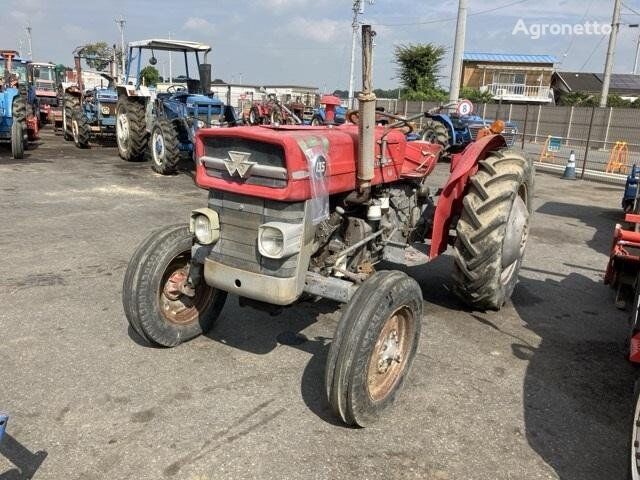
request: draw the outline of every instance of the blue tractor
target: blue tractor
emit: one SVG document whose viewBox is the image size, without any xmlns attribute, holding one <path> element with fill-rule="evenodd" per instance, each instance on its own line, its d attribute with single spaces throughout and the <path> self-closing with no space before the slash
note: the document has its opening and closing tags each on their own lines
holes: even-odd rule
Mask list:
<svg viewBox="0 0 640 480">
<path fill-rule="evenodd" d="M 27 143 L 27 133 L 26 113 L 30 92 L 28 84 L 27 62 L 19 58 L 18 51 L 0 51 L 0 142 L 10 142 L 13 158 L 22 160 Z"/>
<path fill-rule="evenodd" d="M 475 140 L 480 130 L 488 127 L 492 124 L 492 120 L 486 120 L 479 116 L 475 115 L 461 115 L 455 114 L 433 113 L 427 122 L 421 133 L 421 139 L 442 145 L 449 153 L 455 153 L 462 150 L 470 143 Z M 512 146 L 515 141 L 517 133 L 517 125 L 512 122 L 505 122 L 505 128 L 502 134 L 507 142 L 508 146 Z"/>
<path fill-rule="evenodd" d="M 64 92 L 62 112 L 63 126 L 63 132 L 65 140 L 73 140 L 77 148 L 88 148 L 92 137 L 98 136 L 102 137 L 115 135 L 117 94 L 115 87 L 115 66 L 112 54 L 107 54 L 100 57 L 86 50 L 86 47 L 78 47 L 74 52 L 75 67 L 77 83 L 66 88 Z M 82 74 L 82 61 L 91 63 L 102 69 L 109 68 L 109 73 L 100 73 L 101 78 L 100 85 L 96 84 L 87 89 Z"/>
<path fill-rule="evenodd" d="M 127 161 L 139 161 L 151 158 L 153 171 L 165 175 L 174 173 L 182 156 L 193 156 L 195 134 L 198 129 L 219 126 L 236 126 L 238 121 L 235 110 L 210 92 L 211 82 L 211 65 L 207 63 L 207 56 L 212 47 L 195 42 L 174 40 L 153 39 L 129 43 L 125 83 L 117 86 L 117 111 L 116 133 L 119 155 Z M 159 51 L 183 53 L 184 58 L 185 84 L 170 84 L 163 93 L 142 85 L 141 72 L 142 55 L 144 51 L 150 51 L 149 64 L 154 65 L 158 63 L 154 53 Z M 189 56 L 195 57 L 199 79 L 191 78 L 189 72 Z"/>
</svg>

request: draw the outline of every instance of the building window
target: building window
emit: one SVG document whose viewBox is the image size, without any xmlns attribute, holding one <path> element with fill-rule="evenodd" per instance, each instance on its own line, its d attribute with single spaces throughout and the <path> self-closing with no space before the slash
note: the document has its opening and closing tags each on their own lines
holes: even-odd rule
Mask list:
<svg viewBox="0 0 640 480">
<path fill-rule="evenodd" d="M 525 85 L 526 81 L 526 73 L 504 72 L 500 72 L 498 73 L 494 73 L 494 83 L 504 84 L 521 85 Z"/>
</svg>

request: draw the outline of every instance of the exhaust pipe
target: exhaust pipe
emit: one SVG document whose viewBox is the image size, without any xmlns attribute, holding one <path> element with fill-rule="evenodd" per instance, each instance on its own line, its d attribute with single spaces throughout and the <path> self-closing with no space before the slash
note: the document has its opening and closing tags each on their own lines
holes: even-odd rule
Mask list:
<svg viewBox="0 0 640 480">
<path fill-rule="evenodd" d="M 373 41 L 375 34 L 370 25 L 362 25 L 362 91 L 358 94 L 359 112 L 359 126 L 358 130 L 359 136 L 357 171 L 358 187 L 361 192 L 370 188 L 374 173 L 375 149 L 375 117 L 376 97 L 373 91 L 372 81 Z"/>
</svg>

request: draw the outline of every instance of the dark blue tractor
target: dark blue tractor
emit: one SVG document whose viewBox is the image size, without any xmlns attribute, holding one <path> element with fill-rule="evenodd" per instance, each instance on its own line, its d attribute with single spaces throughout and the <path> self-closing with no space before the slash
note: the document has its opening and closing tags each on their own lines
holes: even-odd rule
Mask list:
<svg viewBox="0 0 640 480">
<path fill-rule="evenodd" d="M 492 120 L 486 120 L 481 117 L 474 115 L 465 115 L 436 113 L 431 115 L 421 133 L 421 139 L 435 143 L 441 144 L 448 152 L 453 153 L 463 150 L 468 144 L 475 140 L 480 130 L 488 127 L 492 124 Z M 502 133 L 509 146 L 513 145 L 517 132 L 517 127 L 515 123 L 511 122 L 505 122 L 505 129 Z"/>
<path fill-rule="evenodd" d="M 13 158 L 20 159 L 24 157 L 24 151 L 27 145 L 28 134 L 27 125 L 27 106 L 36 101 L 34 91 L 28 84 L 27 62 L 19 58 L 17 51 L 0 51 L 0 142 L 10 142 Z"/>
<path fill-rule="evenodd" d="M 131 80 L 117 86 L 118 100 L 116 110 L 116 132 L 119 154 L 126 161 L 140 161 L 151 157 L 153 170 L 164 175 L 175 173 L 180 158 L 193 155 L 195 133 L 201 128 L 224 126 L 235 126 L 238 122 L 235 110 L 210 92 L 211 80 L 211 65 L 207 63 L 207 56 L 212 47 L 195 42 L 157 39 L 129 43 L 128 61 L 125 78 Z M 184 54 L 185 85 L 170 85 L 165 92 L 158 92 L 142 84 L 140 77 L 142 58 L 144 51 L 150 51 L 149 64 L 156 65 L 155 51 L 175 52 Z M 189 74 L 189 53 L 195 58 L 199 79 L 191 78 Z"/>
<path fill-rule="evenodd" d="M 102 58 L 86 51 L 86 47 L 78 47 L 74 52 L 77 83 L 65 89 L 62 108 L 63 132 L 65 140 L 73 140 L 77 148 L 88 148 L 93 137 L 115 136 L 117 93 L 115 87 L 115 67 L 112 54 L 106 54 Z M 110 73 L 101 73 L 100 85 L 94 85 L 86 90 L 82 74 L 82 64 L 83 60 L 98 66 L 104 69 L 108 67 Z"/>
<path fill-rule="evenodd" d="M 314 126 L 325 125 L 326 121 L 326 111 L 325 107 L 321 106 L 314 109 L 312 117 L 310 121 L 310 125 Z M 337 125 L 340 125 L 346 122 L 346 118 L 347 108 L 340 106 L 335 106 L 335 117 L 333 123 Z"/>
</svg>

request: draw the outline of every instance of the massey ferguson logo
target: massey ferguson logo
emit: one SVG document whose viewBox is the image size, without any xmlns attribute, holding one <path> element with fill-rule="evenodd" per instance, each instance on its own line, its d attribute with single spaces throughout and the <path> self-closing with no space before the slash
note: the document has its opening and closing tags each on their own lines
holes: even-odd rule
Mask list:
<svg viewBox="0 0 640 480">
<path fill-rule="evenodd" d="M 228 153 L 229 159 L 224 161 L 226 167 L 228 172 L 232 177 L 236 172 L 240 178 L 245 178 L 249 171 L 256 163 L 248 161 L 248 159 L 251 155 L 251 153 L 234 151 L 229 151 Z"/>
</svg>

